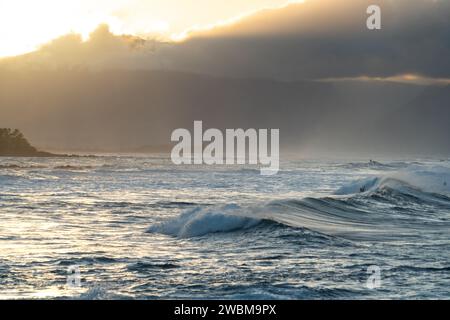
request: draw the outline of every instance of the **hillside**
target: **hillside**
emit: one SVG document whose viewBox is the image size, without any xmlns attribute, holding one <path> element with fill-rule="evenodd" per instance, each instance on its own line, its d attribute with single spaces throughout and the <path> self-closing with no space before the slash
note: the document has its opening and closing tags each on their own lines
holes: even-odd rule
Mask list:
<svg viewBox="0 0 450 320">
<path fill-rule="evenodd" d="M 31 145 L 20 131 L 16 129 L 13 130 L 8 128 L 0 128 L 0 156 L 22 156 L 39 157 L 54 156 L 53 154 L 45 152 L 39 151 Z"/>
</svg>

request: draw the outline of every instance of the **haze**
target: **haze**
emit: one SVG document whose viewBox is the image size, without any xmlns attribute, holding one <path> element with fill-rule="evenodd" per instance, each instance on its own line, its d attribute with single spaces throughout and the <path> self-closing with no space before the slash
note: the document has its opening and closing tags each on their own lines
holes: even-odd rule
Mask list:
<svg viewBox="0 0 450 320">
<path fill-rule="evenodd" d="M 0 127 L 20 128 L 37 147 L 53 150 L 124 151 L 169 144 L 171 131 L 181 127 L 190 128 L 194 120 L 203 120 L 205 127 L 230 128 L 280 128 L 280 140 L 282 147 L 304 156 L 348 154 L 381 154 L 396 155 L 411 154 L 447 156 L 450 152 L 450 61 L 450 1 L 412 0 L 309 0 L 284 6 L 285 1 L 244 1 L 215 2 L 209 1 L 172 1 L 156 2 L 110 2 L 97 4 L 106 12 L 121 12 L 121 27 L 107 19 L 93 20 L 92 24 L 107 23 L 92 28 L 86 24 L 73 29 L 73 34 L 65 27 L 53 30 L 55 38 L 30 53 L 0 60 Z M 166 21 L 172 35 L 197 25 L 206 27 L 183 34 L 183 41 L 172 41 L 165 32 L 153 32 L 137 26 L 143 21 Z M 23 30 L 2 27 L 1 40 L 10 39 L 19 47 L 33 36 L 32 25 L 24 24 Z M 372 32 L 365 27 L 367 5 L 375 3 L 382 8 L 382 30 Z M 225 24 L 219 23 L 253 10 L 257 12 Z M 3 53 L 15 47 L 2 45 Z M 84 18 L 84 7 L 78 15 Z"/>
</svg>

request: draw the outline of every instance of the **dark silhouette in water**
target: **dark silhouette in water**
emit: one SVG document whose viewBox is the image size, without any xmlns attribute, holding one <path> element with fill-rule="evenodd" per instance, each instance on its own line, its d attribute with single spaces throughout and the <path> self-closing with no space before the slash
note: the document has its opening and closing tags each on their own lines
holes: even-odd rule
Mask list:
<svg viewBox="0 0 450 320">
<path fill-rule="evenodd" d="M 0 156 L 20 156 L 39 157 L 43 157 L 58 156 L 53 154 L 46 152 L 39 151 L 30 144 L 21 132 L 17 129 L 4 128 L 0 128 Z"/>
</svg>

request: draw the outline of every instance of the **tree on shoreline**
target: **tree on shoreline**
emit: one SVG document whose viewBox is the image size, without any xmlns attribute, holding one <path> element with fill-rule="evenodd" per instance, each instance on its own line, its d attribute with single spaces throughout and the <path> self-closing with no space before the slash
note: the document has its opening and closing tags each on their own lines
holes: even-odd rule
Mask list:
<svg viewBox="0 0 450 320">
<path fill-rule="evenodd" d="M 38 154 L 38 152 L 27 140 L 21 132 L 17 129 L 4 128 L 0 128 L 0 155 L 9 155 L 13 156 L 18 155 L 18 156 L 23 155 L 29 155 Z"/>
</svg>

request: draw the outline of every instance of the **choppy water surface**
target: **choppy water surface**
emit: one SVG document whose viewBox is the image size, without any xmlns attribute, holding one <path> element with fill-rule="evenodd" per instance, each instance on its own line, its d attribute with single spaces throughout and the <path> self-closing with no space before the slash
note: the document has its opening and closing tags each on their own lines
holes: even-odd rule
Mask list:
<svg viewBox="0 0 450 320">
<path fill-rule="evenodd" d="M 28 158 L 0 158 L 0 298 L 65 298 L 98 299 L 115 298 L 150 299 L 154 298 L 297 299 L 450 298 L 450 160 L 413 160 L 372 162 L 348 161 L 283 161 L 278 176 L 261 176 L 257 167 L 174 166 L 166 157 L 102 157 L 38 159 Z M 366 286 L 371 265 L 380 268 L 380 287 L 372 290 Z M 70 270 L 80 270 L 81 287 L 71 286 L 74 275 Z"/>
</svg>

